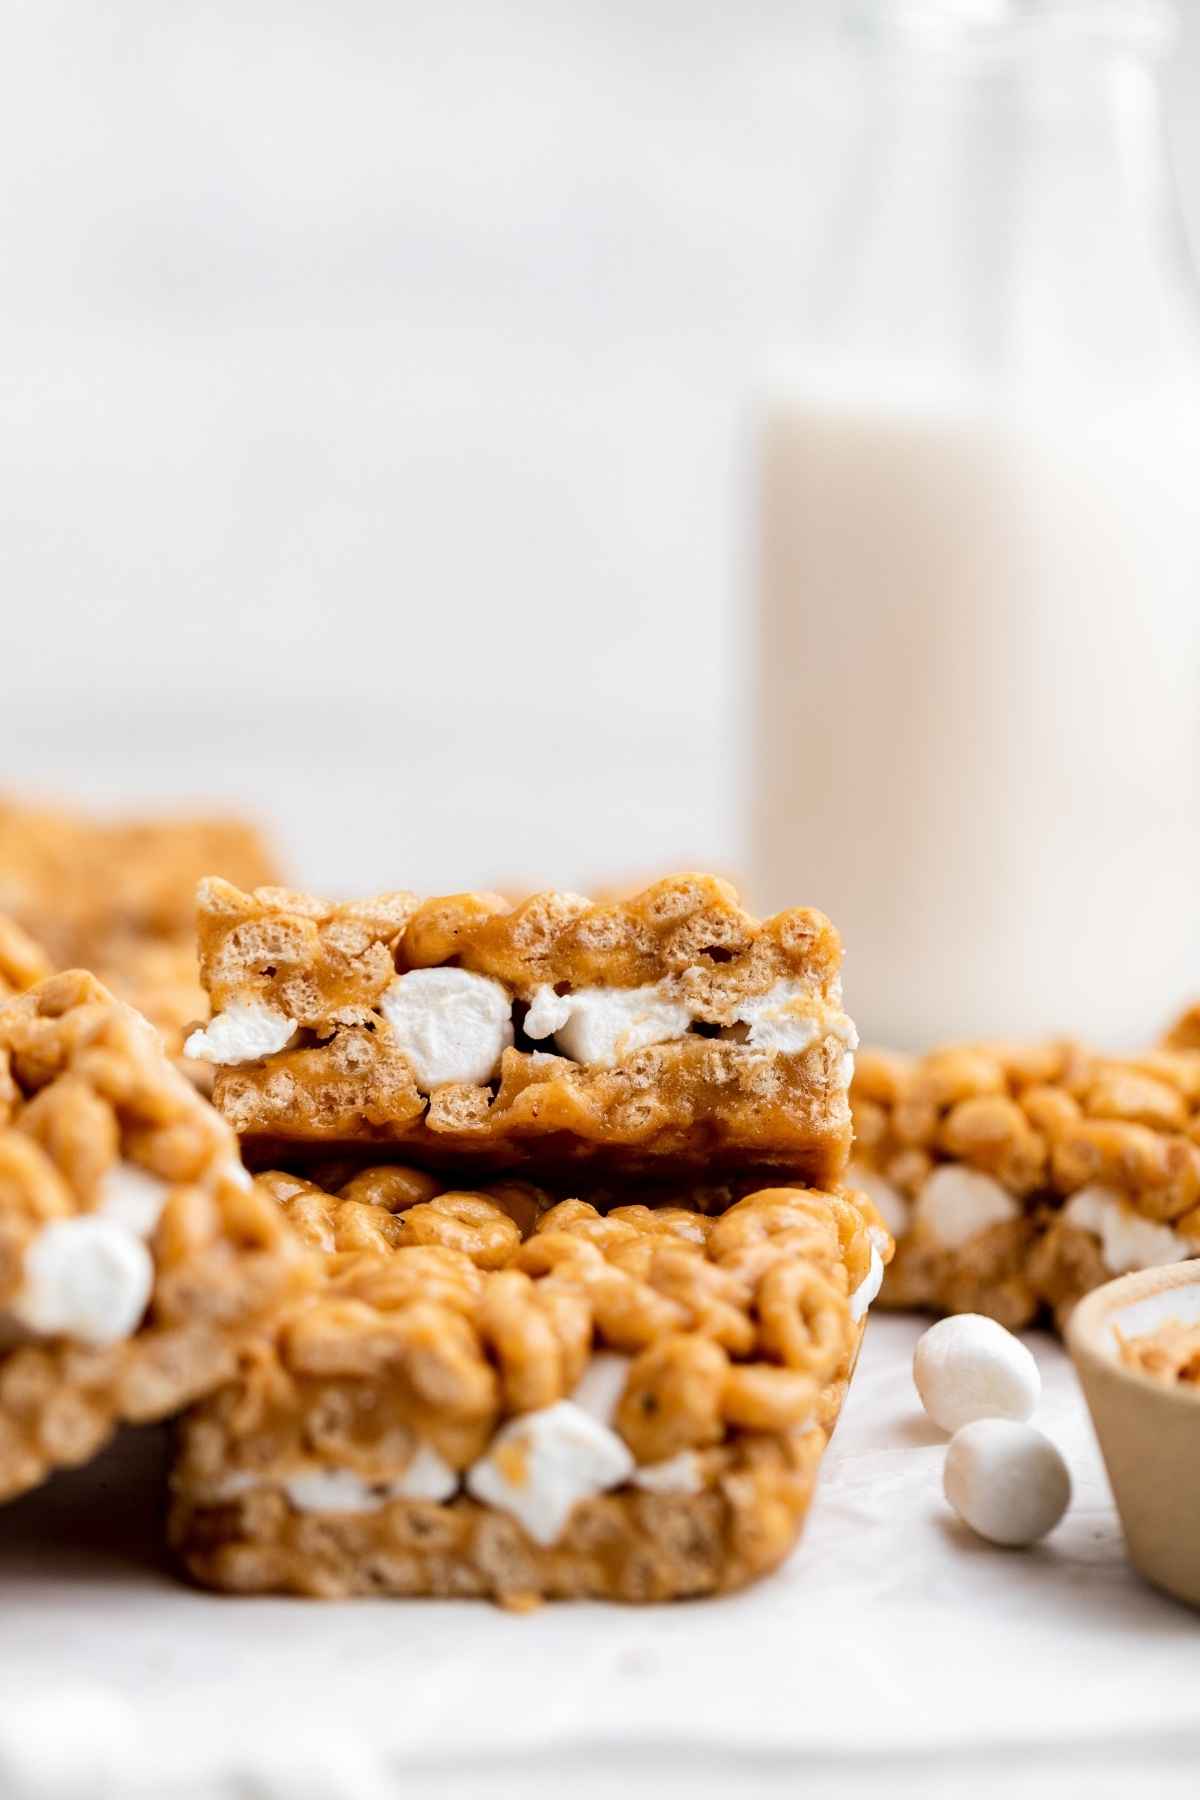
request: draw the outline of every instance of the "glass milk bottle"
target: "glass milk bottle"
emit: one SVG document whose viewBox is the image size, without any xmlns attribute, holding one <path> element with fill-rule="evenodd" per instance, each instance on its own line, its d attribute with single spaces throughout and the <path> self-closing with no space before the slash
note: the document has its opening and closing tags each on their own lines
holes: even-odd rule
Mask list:
<svg viewBox="0 0 1200 1800">
<path fill-rule="evenodd" d="M 864 104 L 829 231 L 805 288 L 803 328 L 772 364 L 760 449 L 759 737 L 754 795 L 756 900 L 764 907 L 811 900 L 832 915 L 845 937 L 848 1006 L 870 1041 L 916 1046 L 951 1037 L 1078 1033 L 1113 1046 L 1147 1041 L 1200 986 L 1200 869 L 1197 810 L 1198 626 L 1200 622 L 1200 380 L 1193 301 L 1166 159 L 1155 65 L 1170 23 L 1159 6 L 1090 4 L 881 5 L 858 42 Z"/>
</svg>

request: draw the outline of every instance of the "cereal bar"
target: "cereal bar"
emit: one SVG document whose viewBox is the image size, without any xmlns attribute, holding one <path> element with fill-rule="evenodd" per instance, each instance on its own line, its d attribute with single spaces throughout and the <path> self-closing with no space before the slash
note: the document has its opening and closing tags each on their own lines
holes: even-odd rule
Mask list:
<svg viewBox="0 0 1200 1800">
<path fill-rule="evenodd" d="M 0 801 L 0 908 L 44 947 L 49 959 L 43 969 L 87 967 L 118 995 L 150 1016 L 171 1055 L 180 1055 L 186 1027 L 206 1014 L 207 1006 L 197 973 L 194 922 L 195 886 L 202 876 L 217 871 L 249 885 L 277 878 L 273 859 L 255 828 L 236 818 L 101 819 L 60 809 L 42 808 Z"/>
<path fill-rule="evenodd" d="M 764 1573 L 786 1556 L 801 1528 L 820 1458 L 840 1407 L 890 1239 L 850 1197 L 785 1187 L 748 1195 L 716 1219 L 680 1206 L 619 1206 L 606 1214 L 578 1199 L 556 1203 L 518 1182 L 469 1191 L 443 1190 L 429 1172 L 385 1167 L 363 1170 L 333 1196 L 304 1179 L 272 1172 L 263 1178 L 299 1231 L 327 1256 L 324 1287 L 286 1312 L 269 1338 L 244 1356 L 236 1379 L 186 1415 L 173 1482 L 172 1540 L 194 1579 L 233 1592 L 489 1596 L 515 1607 L 553 1596 L 653 1601 L 732 1589 Z"/>
<path fill-rule="evenodd" d="M 151 1027 L 86 973 L 74 971 L 52 977 L 0 1006 L 0 1498 L 8 1498 L 40 1482 L 50 1470 L 89 1459 L 120 1422 L 163 1418 L 230 1377 L 244 1333 L 316 1277 L 321 1259 L 302 1244 L 271 1195 L 255 1187 L 243 1168 L 231 1130 L 168 1062 Z"/>
<path fill-rule="evenodd" d="M 188 1039 L 188 1053 L 217 1065 L 214 1101 L 260 1160 L 283 1146 L 291 1164 L 298 1145 L 398 1146 L 412 1160 L 430 1164 L 476 1161 L 494 1167 L 608 1164 L 622 1170 L 755 1169 L 821 1185 L 840 1180 L 851 1139 L 847 1091 L 856 1037 L 841 1003 L 839 938 L 822 914 L 800 908 L 760 922 L 743 911 L 732 888 L 711 876 L 681 874 L 626 900 L 597 904 L 570 893 L 541 893 L 516 903 L 485 893 L 422 900 L 407 891 L 338 906 L 277 888 L 245 893 L 221 879 L 202 883 L 199 899 L 201 974 L 212 1004 L 212 1023 Z"/>
<path fill-rule="evenodd" d="M 852 1094 L 857 1143 L 849 1179 L 869 1194 L 898 1241 L 883 1300 L 890 1306 L 988 1314 L 1012 1329 L 1027 1325 L 1046 1307 L 1061 1324 L 1081 1296 L 1120 1272 L 1182 1259 L 1200 1250 L 1200 1055 L 1162 1049 L 1131 1060 L 1099 1056 L 1067 1042 L 1028 1047 L 980 1044 L 945 1048 L 916 1059 L 873 1050 L 860 1054 Z"/>
</svg>

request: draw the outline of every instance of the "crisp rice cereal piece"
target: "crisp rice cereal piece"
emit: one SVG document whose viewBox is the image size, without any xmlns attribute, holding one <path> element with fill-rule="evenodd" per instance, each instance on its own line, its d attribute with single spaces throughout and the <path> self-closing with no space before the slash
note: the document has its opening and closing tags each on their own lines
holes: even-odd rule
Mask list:
<svg viewBox="0 0 1200 1800">
<path fill-rule="evenodd" d="M 87 973 L 73 971 L 52 977 L 0 1007 L 0 1322 L 0 1498 L 9 1498 L 40 1482 L 52 1469 L 82 1463 L 99 1449 L 121 1421 L 139 1422 L 167 1417 L 231 1376 L 239 1346 L 274 1310 L 316 1280 L 321 1259 L 305 1248 L 272 1198 L 246 1176 L 230 1129 L 167 1061 L 150 1026 Z"/>
<path fill-rule="evenodd" d="M 653 1601 L 735 1588 L 773 1568 L 795 1543 L 863 1336 L 851 1300 L 892 1246 L 874 1214 L 849 1196 L 788 1187 L 746 1195 L 716 1221 L 688 1211 L 684 1189 L 667 1205 L 628 1204 L 605 1213 L 577 1198 L 541 1205 L 518 1222 L 503 1190 L 421 1196 L 365 1170 L 331 1193 L 277 1171 L 264 1180 L 291 1214 L 302 1208 L 323 1244 L 340 1245 L 347 1220 L 374 1208 L 383 1223 L 426 1215 L 420 1237 L 387 1234 L 368 1250 L 330 1249 L 322 1288 L 286 1311 L 225 1387 L 186 1415 L 173 1480 L 171 1540 L 192 1577 L 214 1588 L 327 1596 L 369 1593 L 489 1596 L 513 1607 L 551 1596 Z"/>
</svg>

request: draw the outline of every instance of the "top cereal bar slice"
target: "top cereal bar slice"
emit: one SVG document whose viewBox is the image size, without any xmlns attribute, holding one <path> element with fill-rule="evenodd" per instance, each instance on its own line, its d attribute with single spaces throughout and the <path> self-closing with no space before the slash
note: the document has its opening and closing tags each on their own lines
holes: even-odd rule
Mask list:
<svg viewBox="0 0 1200 1800">
<path fill-rule="evenodd" d="M 0 1499 L 23 1492 L 56 1468 L 78 1464 L 96 1452 L 119 1424 L 164 1418 L 228 1379 L 243 1341 L 314 1278 L 317 1260 L 292 1230 L 272 1196 L 247 1176 L 230 1129 L 166 1059 L 151 1026 L 84 972 L 70 970 L 0 1005 Z"/>
<path fill-rule="evenodd" d="M 219 1065 L 213 1099 L 235 1129 L 262 1150 L 309 1145 L 402 1146 L 407 1160 L 430 1164 L 479 1158 L 494 1167 L 612 1164 L 626 1172 L 685 1167 L 776 1169 L 813 1184 L 837 1182 L 845 1167 L 851 1132 L 847 1091 L 857 1036 L 841 1005 L 840 938 L 822 913 L 797 908 L 761 922 L 744 912 L 732 887 L 710 875 L 685 874 L 661 880 L 634 897 L 600 905 L 570 893 L 539 893 L 515 904 L 489 893 L 427 899 L 403 892 L 340 905 L 269 887 L 245 894 L 225 881 L 206 880 L 199 891 L 201 974 L 212 1003 L 213 1022 L 188 1040 L 188 1053 Z"/>
</svg>

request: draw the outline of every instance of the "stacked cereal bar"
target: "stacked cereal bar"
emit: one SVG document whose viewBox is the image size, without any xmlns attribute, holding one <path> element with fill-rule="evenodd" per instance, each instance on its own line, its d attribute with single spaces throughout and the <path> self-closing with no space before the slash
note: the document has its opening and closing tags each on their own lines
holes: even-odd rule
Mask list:
<svg viewBox="0 0 1200 1800">
<path fill-rule="evenodd" d="M 988 1313 L 1012 1329 L 1029 1323 L 1046 1307 L 1061 1323 L 1081 1296 L 1120 1272 L 1200 1253 L 1200 1055 L 1162 1049 L 1128 1060 L 1095 1055 L 1069 1043 L 1020 1048 L 985 1044 L 945 1048 L 916 1059 L 868 1050 L 859 1057 L 852 1095 L 857 1144 L 849 1178 L 868 1193 L 898 1241 L 883 1300 L 893 1306 Z"/>
<path fill-rule="evenodd" d="M 340 906 L 271 887 L 248 894 L 219 879 L 203 883 L 199 903 L 201 970 L 214 1017 L 187 1041 L 188 1054 L 216 1064 L 215 1102 L 259 1160 L 330 1146 L 393 1149 L 423 1163 L 550 1168 L 608 1164 L 621 1173 L 755 1170 L 821 1186 L 839 1181 L 852 1130 L 847 1094 L 856 1038 L 841 1003 L 839 939 L 824 915 L 800 908 L 761 922 L 742 911 L 732 887 L 709 875 L 665 879 L 629 899 L 600 905 L 569 893 L 542 893 L 515 904 L 486 893 L 422 900 L 407 891 Z"/>
<path fill-rule="evenodd" d="M 229 1378 L 246 1335 L 313 1279 L 320 1261 L 295 1236 L 269 1194 L 252 1187 L 228 1127 L 168 1062 L 151 1027 L 87 974 L 77 971 L 51 977 L 0 1008 L 0 1499 L 36 1485 L 52 1468 L 80 1463 L 102 1446 L 118 1422 L 162 1418 Z"/>
<path fill-rule="evenodd" d="M 310 1594 L 484 1595 L 518 1606 L 549 1595 L 651 1601 L 734 1588 L 776 1565 L 795 1542 L 845 1389 L 888 1242 L 854 1203 L 838 1195 L 785 1187 L 749 1195 L 716 1219 L 679 1207 L 620 1206 L 605 1215 L 578 1199 L 557 1203 L 518 1182 L 450 1192 L 424 1171 L 366 1168 L 333 1195 L 289 1174 L 263 1177 L 298 1230 L 328 1258 L 322 1289 L 283 1313 L 268 1338 L 244 1356 L 236 1378 L 187 1416 L 173 1482 L 172 1539 L 194 1577 L 219 1589 Z"/>
<path fill-rule="evenodd" d="M 45 948 L 49 967 L 85 967 L 149 1017 L 172 1055 L 180 1052 L 186 1027 L 205 1014 L 206 1004 L 197 978 L 194 919 L 195 887 L 202 876 L 215 870 L 248 884 L 276 879 L 275 864 L 256 829 L 234 818 L 104 820 L 69 811 L 0 801 L 0 909 Z"/>
</svg>

